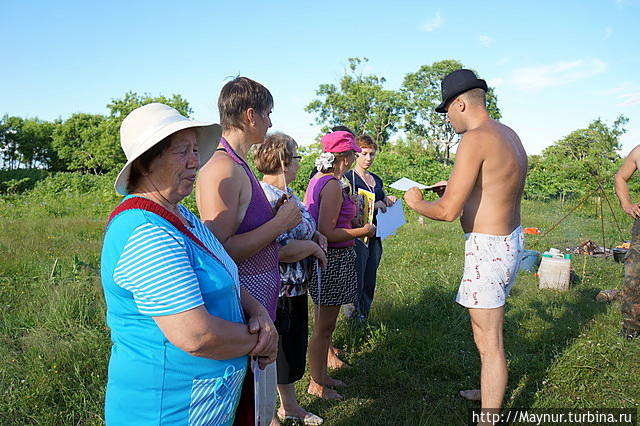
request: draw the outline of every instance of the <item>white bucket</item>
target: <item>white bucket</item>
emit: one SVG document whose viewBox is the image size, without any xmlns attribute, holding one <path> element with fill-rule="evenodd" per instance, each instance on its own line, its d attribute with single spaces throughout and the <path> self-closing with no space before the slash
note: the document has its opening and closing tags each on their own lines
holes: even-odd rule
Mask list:
<svg viewBox="0 0 640 426">
<path fill-rule="evenodd" d="M 542 257 L 539 269 L 538 268 L 539 282 L 539 288 L 542 289 L 568 290 L 570 281 L 570 271 L 571 259 L 567 259 L 556 257 Z"/>
</svg>

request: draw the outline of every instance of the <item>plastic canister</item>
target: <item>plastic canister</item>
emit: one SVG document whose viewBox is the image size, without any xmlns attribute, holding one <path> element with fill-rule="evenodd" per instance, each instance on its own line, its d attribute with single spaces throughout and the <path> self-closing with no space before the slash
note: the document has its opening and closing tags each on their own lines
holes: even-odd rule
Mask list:
<svg viewBox="0 0 640 426">
<path fill-rule="evenodd" d="M 570 270 L 571 260 L 570 258 L 566 259 L 562 257 L 543 256 L 538 270 L 539 280 L 539 288 L 544 289 L 546 288 L 560 290 L 568 290 L 570 281 Z"/>
</svg>

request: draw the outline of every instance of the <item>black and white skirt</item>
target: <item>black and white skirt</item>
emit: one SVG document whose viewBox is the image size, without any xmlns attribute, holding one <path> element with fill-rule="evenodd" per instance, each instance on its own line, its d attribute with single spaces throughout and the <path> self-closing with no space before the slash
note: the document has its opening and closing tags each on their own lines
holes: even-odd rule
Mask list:
<svg viewBox="0 0 640 426">
<path fill-rule="evenodd" d="M 339 306 L 345 304 L 356 303 L 357 299 L 357 276 L 355 267 L 356 255 L 352 247 L 345 248 L 328 248 L 327 257 L 327 269 L 320 272 L 321 276 L 320 294 L 318 294 L 318 289 L 317 268 L 313 267 L 308 289 L 314 304 L 322 306 Z"/>
</svg>

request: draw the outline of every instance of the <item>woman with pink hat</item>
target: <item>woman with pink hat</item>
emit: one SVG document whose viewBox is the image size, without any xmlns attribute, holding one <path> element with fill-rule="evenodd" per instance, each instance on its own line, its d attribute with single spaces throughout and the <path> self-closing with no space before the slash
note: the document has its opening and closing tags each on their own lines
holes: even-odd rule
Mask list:
<svg viewBox="0 0 640 426">
<path fill-rule="evenodd" d="M 308 393 L 327 399 L 339 399 L 343 397 L 332 388 L 345 385 L 341 381 L 330 377 L 327 372 L 327 356 L 340 307 L 344 304 L 355 303 L 357 299 L 357 278 L 355 266 L 356 255 L 353 248 L 356 238 L 375 235 L 375 226 L 371 224 L 355 228 L 351 225 L 356 213 L 356 206 L 350 197 L 347 187 L 341 182 L 342 175 L 349 170 L 355 160 L 356 152 L 361 152 L 352 134 L 345 131 L 336 131 L 323 136 L 321 141 L 325 152 L 316 161 L 317 174 L 310 180 L 305 196 L 305 204 L 318 225 L 318 231 L 328 239 L 327 268 L 322 274 L 315 269 L 309 284 L 309 291 L 314 304 L 315 320 L 314 327 L 309 347 L 310 381 Z"/>
</svg>

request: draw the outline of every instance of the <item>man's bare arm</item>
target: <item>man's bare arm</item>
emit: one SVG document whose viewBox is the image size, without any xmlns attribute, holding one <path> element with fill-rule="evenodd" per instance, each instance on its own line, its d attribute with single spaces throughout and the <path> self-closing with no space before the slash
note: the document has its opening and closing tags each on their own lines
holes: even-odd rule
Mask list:
<svg viewBox="0 0 640 426">
<path fill-rule="evenodd" d="M 243 186 L 248 180 L 244 170 L 239 168 L 230 158 L 226 158 L 217 153 L 202 169 L 198 177 L 196 197 L 200 218 L 207 228 L 215 235 L 232 258 L 237 262 L 247 259 L 272 242 L 281 234 L 299 223 L 300 217 L 299 210 L 294 202 L 283 205 L 278 211 L 275 217 L 252 231 L 240 234 L 235 234 L 241 222 L 239 218 L 240 196 Z"/>
<path fill-rule="evenodd" d="M 640 145 L 634 148 L 629 154 L 618 171 L 615 176 L 615 190 L 621 206 L 626 213 L 635 218 L 640 217 L 640 207 L 631 200 L 628 188 L 628 182 L 637 169 L 640 158 Z"/>
<path fill-rule="evenodd" d="M 412 188 L 406 193 L 404 198 L 410 208 L 422 215 L 435 220 L 451 222 L 460 216 L 465 202 L 474 187 L 484 159 L 481 142 L 475 133 L 467 133 L 458 146 L 454 167 L 443 196 L 437 200 L 433 201 L 423 200 L 421 192 L 416 188 Z"/>
</svg>

